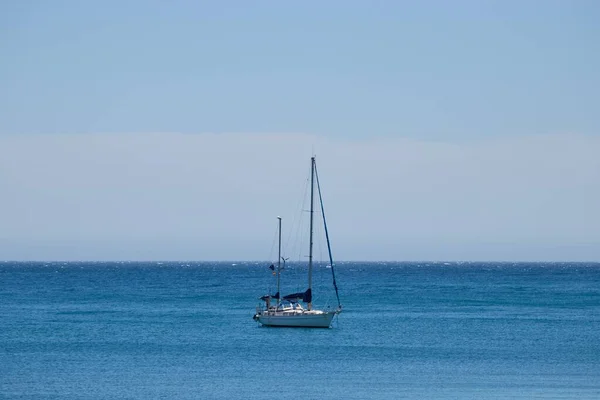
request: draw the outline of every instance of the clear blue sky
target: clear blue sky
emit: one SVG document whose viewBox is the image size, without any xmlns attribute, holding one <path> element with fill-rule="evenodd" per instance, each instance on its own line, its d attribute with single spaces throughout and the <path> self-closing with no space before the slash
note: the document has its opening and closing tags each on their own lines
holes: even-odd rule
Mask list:
<svg viewBox="0 0 600 400">
<path fill-rule="evenodd" d="M 596 1 L 308 1 L 300 2 L 278 1 L 28 1 L 4 1 L 0 6 L 0 124 L 1 133 L 172 132 L 304 132 L 343 136 L 399 135 L 435 138 L 572 131 L 596 135 L 600 130 L 597 108 L 600 103 L 600 4 Z"/>
<path fill-rule="evenodd" d="M 338 259 L 529 259 L 600 259 L 600 162 L 600 28 L 600 2 L 596 1 L 108 1 L 23 1 L 0 1 L 0 259 L 261 259 L 270 245 L 273 218 L 296 203 L 297 183 L 314 148 L 322 165 Z"/>
</svg>

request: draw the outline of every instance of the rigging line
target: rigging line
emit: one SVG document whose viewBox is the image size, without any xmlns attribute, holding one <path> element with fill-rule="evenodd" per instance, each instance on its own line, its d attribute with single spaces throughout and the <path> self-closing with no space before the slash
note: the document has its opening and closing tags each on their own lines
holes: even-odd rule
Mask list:
<svg viewBox="0 0 600 400">
<path fill-rule="evenodd" d="M 289 246 L 292 249 L 289 254 L 293 253 L 297 247 L 297 243 L 301 237 L 301 229 L 300 229 L 302 221 L 302 211 L 304 207 L 306 200 L 306 196 L 308 184 L 308 179 L 304 180 L 303 195 L 299 198 L 294 215 L 292 223 L 290 226 L 288 237 L 284 247 L 286 253 Z M 299 227 L 295 231 L 296 235 L 293 243 L 292 242 L 292 235 L 295 227 Z M 300 211 L 297 210 L 300 209 Z"/>
<path fill-rule="evenodd" d="M 334 287 L 339 308 L 341 304 L 339 297 L 338 289 L 335 276 L 334 267 L 330 243 L 326 221 L 325 217 L 324 208 L 319 180 L 316 165 L 315 166 L 315 174 L 318 191 L 319 197 L 319 201 L 321 206 L 321 210 L 323 218 L 325 234 L 327 240 L 327 244 L 330 262 Z"/>
<path fill-rule="evenodd" d="M 294 246 L 295 246 L 295 251 L 297 255 L 297 261 L 301 263 L 303 259 L 304 245 L 304 229 L 305 221 L 302 214 L 300 214 L 299 222 L 296 229 L 296 238 Z"/>
<path fill-rule="evenodd" d="M 319 229 L 320 230 L 315 230 L 315 234 L 318 245 L 319 260 L 322 265 L 325 260 L 323 256 L 324 251 L 323 250 L 323 237 L 322 233 L 324 233 Z M 321 212 L 317 211 L 318 216 L 317 214 L 318 219 L 320 217 L 322 222 L 323 220 L 323 215 Z"/>
</svg>

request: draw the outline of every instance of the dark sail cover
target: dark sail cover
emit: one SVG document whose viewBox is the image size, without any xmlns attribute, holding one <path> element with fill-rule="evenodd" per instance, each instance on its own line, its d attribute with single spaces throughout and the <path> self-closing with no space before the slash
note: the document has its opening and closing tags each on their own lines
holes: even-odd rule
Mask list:
<svg viewBox="0 0 600 400">
<path fill-rule="evenodd" d="M 266 295 L 261 297 L 260 299 L 264 301 L 265 301 L 270 298 L 279 299 L 280 297 L 280 295 L 278 291 L 275 295 Z"/>
<path fill-rule="evenodd" d="M 298 301 L 300 300 L 304 302 L 308 303 L 312 302 L 312 289 L 308 289 L 304 292 L 300 292 L 287 295 L 282 298 L 285 300 L 294 301 Z"/>
</svg>

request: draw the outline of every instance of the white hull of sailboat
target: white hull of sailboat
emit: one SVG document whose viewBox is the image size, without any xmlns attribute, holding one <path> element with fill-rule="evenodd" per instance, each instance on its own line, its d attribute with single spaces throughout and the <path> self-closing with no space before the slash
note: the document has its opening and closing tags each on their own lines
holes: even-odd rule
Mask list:
<svg viewBox="0 0 600 400">
<path fill-rule="evenodd" d="M 330 311 L 326 312 L 307 312 L 299 314 L 277 313 L 270 313 L 258 314 L 257 317 L 258 322 L 265 326 L 282 327 L 296 327 L 319 328 L 330 328 L 334 316 L 338 313 L 335 311 Z"/>
</svg>

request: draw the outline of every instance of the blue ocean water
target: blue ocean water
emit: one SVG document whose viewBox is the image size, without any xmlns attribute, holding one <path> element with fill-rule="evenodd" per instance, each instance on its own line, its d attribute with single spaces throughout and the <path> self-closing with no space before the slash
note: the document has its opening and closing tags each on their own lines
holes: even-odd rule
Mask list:
<svg viewBox="0 0 600 400">
<path fill-rule="evenodd" d="M 335 267 L 344 310 L 331 329 L 264 328 L 251 319 L 260 296 L 273 289 L 273 280 L 266 263 L 156 263 L 0 263 L 0 399 L 171 399 L 290 398 L 297 395 L 307 399 L 472 398 L 600 398 L 600 263 L 340 263 Z M 315 303 L 335 305 L 335 297 L 324 289 L 330 285 L 329 269 L 321 264 L 316 280 Z M 291 265 L 281 278 L 291 290 L 303 289 L 303 283 L 290 283 L 305 274 L 302 265 Z"/>
</svg>

